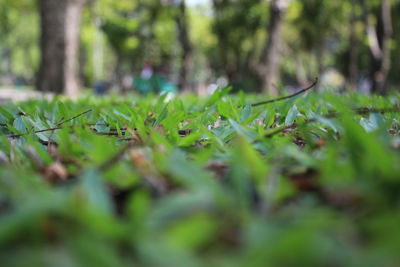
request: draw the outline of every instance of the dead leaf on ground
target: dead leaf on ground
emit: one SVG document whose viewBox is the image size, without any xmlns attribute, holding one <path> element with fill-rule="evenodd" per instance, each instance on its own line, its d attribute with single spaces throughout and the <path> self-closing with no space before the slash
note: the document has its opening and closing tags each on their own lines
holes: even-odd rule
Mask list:
<svg viewBox="0 0 400 267">
<path fill-rule="evenodd" d="M 321 188 L 320 187 L 318 183 L 318 177 L 319 175 L 317 171 L 313 169 L 308 169 L 304 172 L 300 173 L 296 173 L 288 175 L 289 179 L 293 184 L 298 191 L 307 192 L 313 191 L 317 191 Z"/>
<path fill-rule="evenodd" d="M 318 146 L 316 147 L 320 147 L 320 148 L 326 145 L 326 140 L 322 138 L 320 138 L 314 143 Z"/>
<path fill-rule="evenodd" d="M 205 168 L 210 171 L 214 173 L 215 177 L 218 179 L 220 179 L 225 176 L 225 175 L 227 171 L 229 166 L 226 163 L 222 162 L 211 162 L 207 164 Z"/>
<path fill-rule="evenodd" d="M 167 188 L 167 183 L 163 177 L 154 169 L 154 165 L 147 157 L 142 149 L 131 149 L 128 154 L 130 158 L 143 178 L 145 183 L 156 191 L 157 193 L 162 194 L 166 192 Z"/>
<path fill-rule="evenodd" d="M 45 168 L 44 172 L 44 176 L 47 180 L 51 182 L 64 181 L 68 178 L 68 172 L 67 170 L 61 162 L 57 161 L 54 162 Z"/>
<path fill-rule="evenodd" d="M 142 144 L 142 141 L 139 135 L 138 134 L 136 129 L 132 129 L 128 127 L 126 127 L 127 131 L 130 133 L 131 139 L 132 140 L 136 143 L 138 144 Z"/>
</svg>

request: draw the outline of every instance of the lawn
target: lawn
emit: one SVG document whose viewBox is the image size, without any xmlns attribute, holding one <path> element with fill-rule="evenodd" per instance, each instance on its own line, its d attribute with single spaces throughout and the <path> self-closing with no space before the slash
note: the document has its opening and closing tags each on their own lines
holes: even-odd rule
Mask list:
<svg viewBox="0 0 400 267">
<path fill-rule="evenodd" d="M 49 101 L 36 100 L 0 106 L 0 263 L 4 266 L 395 266 L 400 262 L 400 116 L 400 95 L 384 97 L 350 94 L 318 93 L 311 91 L 278 101 L 253 105 L 263 99 L 259 96 L 242 94 L 230 95 L 228 90 L 217 90 L 211 97 L 179 96 L 167 101 L 166 97 L 142 96 L 94 98 L 90 96 L 74 101 L 58 98 Z"/>
</svg>

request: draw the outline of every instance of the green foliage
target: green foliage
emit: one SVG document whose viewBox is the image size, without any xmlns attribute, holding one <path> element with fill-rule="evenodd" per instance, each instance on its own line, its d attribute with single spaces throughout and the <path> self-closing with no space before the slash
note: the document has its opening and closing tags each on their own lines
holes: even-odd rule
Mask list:
<svg viewBox="0 0 400 267">
<path fill-rule="evenodd" d="M 229 78 L 231 84 L 238 88 L 255 91 L 260 89 L 259 79 L 253 65 L 260 63 L 260 58 L 266 44 L 267 19 L 269 11 L 268 4 L 261 0 L 245 1 L 217 0 L 212 2 L 215 15 L 211 30 L 217 40 L 217 45 L 211 48 L 210 52 L 213 56 L 209 59 L 214 70 L 218 73 L 225 75 Z"/>
<path fill-rule="evenodd" d="M 5 64 L 0 65 L 0 75 L 7 75 L 12 73 L 24 77 L 31 77 L 35 74 L 35 70 L 38 65 L 39 55 L 38 43 L 39 20 L 36 8 L 35 1 L 25 0 L 18 0 L 12 1 L 4 0 L 0 0 L 0 37 L 1 39 L 0 48 L 2 59 Z"/>
<path fill-rule="evenodd" d="M 301 1 L 290 1 L 284 20 L 280 52 L 282 59 L 279 67 L 284 84 L 302 84 L 316 76 L 327 74 L 326 87 L 342 87 L 346 79 L 349 85 L 362 89 L 376 76 L 373 69 L 374 63 L 366 30 L 366 18 L 370 21 L 373 30 L 377 30 L 378 42 L 382 34 L 380 29 L 381 5 L 382 1 L 373 0 L 357 1 L 305 0 Z M 144 65 L 151 63 L 156 73 L 166 75 L 169 80 L 176 82 L 180 69 L 184 64 L 181 57 L 183 48 L 179 40 L 178 7 L 179 1 L 151 0 L 143 1 L 121 0 L 89 0 L 84 7 L 81 26 L 80 67 L 84 86 L 89 87 L 99 81 L 121 82 L 123 75 L 138 76 Z M 268 39 L 268 22 L 271 12 L 271 1 L 255 0 L 213 0 L 207 5 L 194 5 L 192 1 L 186 1 L 188 21 L 186 25 L 192 46 L 190 58 L 191 69 L 187 75 L 193 90 L 215 82 L 220 77 L 225 77 L 234 88 L 249 91 L 261 91 L 263 77 L 265 72 L 262 68 L 263 55 Z M 0 83 L 9 85 L 13 82 L 19 84 L 34 85 L 40 59 L 40 16 L 37 1 L 27 0 L 0 0 L 0 56 L 2 63 L 0 67 Z M 393 34 L 390 38 L 391 56 L 390 72 L 388 80 L 388 89 L 393 88 L 399 81 L 400 64 L 395 59 L 400 56 L 400 21 L 399 16 L 394 16 L 400 11 L 400 0 L 389 1 L 392 11 L 392 22 Z M 365 2 L 368 12 L 361 5 Z M 332 75 L 334 69 L 340 75 Z"/>
<path fill-rule="evenodd" d="M 166 97 L 86 98 L 74 102 L 58 99 L 0 106 L 1 139 L 0 149 L 0 262 L 7 266 L 127 266 L 337 266 L 395 266 L 399 261 L 400 237 L 397 230 L 400 220 L 398 215 L 400 189 L 399 118 L 396 112 L 369 112 L 361 116 L 354 109 L 362 107 L 385 109 L 399 106 L 399 95 L 385 98 L 356 95 L 311 94 L 263 106 L 251 107 L 251 103 L 259 101 L 259 96 L 228 95 L 229 90 L 217 90 L 209 99 L 187 96 L 166 101 Z M 56 127 L 52 131 L 36 132 Z"/>
<path fill-rule="evenodd" d="M 99 3 L 97 18 L 102 22 L 101 29 L 104 33 L 109 43 L 116 55 L 119 64 L 123 63 L 128 65 L 132 69 L 138 72 L 145 62 L 150 62 L 157 64 L 169 57 L 176 46 L 174 45 L 176 32 L 175 27 L 174 7 L 167 3 L 162 3 L 159 1 L 147 1 L 142 3 L 131 1 L 117 1 L 101 0 Z"/>
</svg>

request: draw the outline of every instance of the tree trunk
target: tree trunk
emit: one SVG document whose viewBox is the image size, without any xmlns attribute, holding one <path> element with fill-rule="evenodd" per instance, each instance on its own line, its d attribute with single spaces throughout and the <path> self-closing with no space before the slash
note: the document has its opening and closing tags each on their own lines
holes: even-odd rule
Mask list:
<svg viewBox="0 0 400 267">
<path fill-rule="evenodd" d="M 280 63 L 280 57 L 279 53 L 281 34 L 283 26 L 284 18 L 288 4 L 288 0 L 271 0 L 271 7 L 269 23 L 268 28 L 268 38 L 266 46 L 263 53 L 261 65 L 260 70 L 262 76 L 263 86 L 263 90 L 267 93 L 271 95 L 276 95 L 279 93 L 277 87 L 276 89 L 276 84 L 278 80 Z"/>
<path fill-rule="evenodd" d="M 372 84 L 371 91 L 382 95 L 386 94 L 387 90 L 386 86 L 391 64 L 390 57 L 390 42 L 392 35 L 392 30 L 391 7 L 390 0 L 381 0 L 380 13 L 378 16 L 378 22 L 375 28 L 370 22 L 368 5 L 365 0 L 362 0 L 362 4 L 364 16 L 366 31 L 369 42 L 370 51 L 371 51 L 372 64 L 371 76 Z"/>
<path fill-rule="evenodd" d="M 37 86 L 39 90 L 49 92 L 60 93 L 64 93 L 70 96 L 75 96 L 78 94 L 80 85 L 78 68 L 79 56 L 78 57 L 81 14 L 85 0 L 40 0 L 39 3 L 41 19 L 41 62 Z"/>
<path fill-rule="evenodd" d="M 176 16 L 176 20 L 178 31 L 178 35 L 179 41 L 181 48 L 181 64 L 178 85 L 179 89 L 182 91 L 186 90 L 191 91 L 190 86 L 189 77 L 191 70 L 193 59 L 193 49 L 189 34 L 189 28 L 187 14 L 186 9 L 185 0 L 180 0 L 178 8 L 179 10 L 177 18 Z"/>
<path fill-rule="evenodd" d="M 387 93 L 387 80 L 391 65 L 390 42 L 392 35 L 392 24 L 391 15 L 390 0 L 381 0 L 381 12 L 379 22 L 377 26 L 378 37 L 378 41 L 381 49 L 381 56 L 375 59 L 376 63 L 372 65 L 376 66 L 376 68 L 373 72 L 373 81 L 372 92 L 377 93 L 383 95 Z"/>
<path fill-rule="evenodd" d="M 356 12 L 356 8 L 357 4 L 355 0 L 350 1 L 352 5 L 351 16 L 350 26 L 349 41 L 349 57 L 348 74 L 347 83 L 348 81 L 348 86 L 353 90 L 357 90 L 358 72 L 359 74 L 358 65 L 358 45 L 359 47 L 357 36 L 356 27 L 357 19 Z"/>
</svg>

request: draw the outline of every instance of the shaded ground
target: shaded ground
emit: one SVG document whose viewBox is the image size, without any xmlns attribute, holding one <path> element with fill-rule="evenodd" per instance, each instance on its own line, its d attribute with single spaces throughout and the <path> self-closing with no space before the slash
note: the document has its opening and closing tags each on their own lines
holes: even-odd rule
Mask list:
<svg viewBox="0 0 400 267">
<path fill-rule="evenodd" d="M 0 87 L 0 104 L 5 102 L 8 101 L 24 101 L 30 99 L 39 99 L 44 98 L 48 99 L 52 98 L 53 95 L 49 93 L 45 93 L 39 92 L 29 89 L 2 87 Z"/>
</svg>

